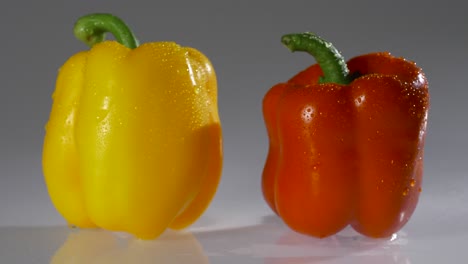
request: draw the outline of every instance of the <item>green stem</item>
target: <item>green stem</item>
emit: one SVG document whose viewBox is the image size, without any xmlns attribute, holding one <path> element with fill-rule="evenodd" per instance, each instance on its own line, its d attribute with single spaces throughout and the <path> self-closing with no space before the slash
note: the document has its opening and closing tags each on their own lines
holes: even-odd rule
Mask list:
<svg viewBox="0 0 468 264">
<path fill-rule="evenodd" d="M 327 83 L 348 84 L 351 80 L 346 63 L 343 57 L 335 47 L 331 43 L 324 40 L 312 33 L 306 32 L 307 33 L 292 34 L 284 35 L 281 40 L 284 45 L 289 48 L 292 52 L 297 51 L 304 51 L 310 53 L 316 60 L 322 69 L 324 76 L 320 77 L 319 83 Z"/>
<path fill-rule="evenodd" d="M 117 41 L 123 45 L 127 47 L 132 49 L 136 48 L 139 44 L 136 38 L 132 32 L 122 20 L 117 17 L 110 14 L 89 14 L 78 19 L 74 27 L 74 33 L 77 38 L 85 43 L 90 46 L 94 45 L 105 40 L 105 34 L 108 32 L 112 33 Z"/>
</svg>

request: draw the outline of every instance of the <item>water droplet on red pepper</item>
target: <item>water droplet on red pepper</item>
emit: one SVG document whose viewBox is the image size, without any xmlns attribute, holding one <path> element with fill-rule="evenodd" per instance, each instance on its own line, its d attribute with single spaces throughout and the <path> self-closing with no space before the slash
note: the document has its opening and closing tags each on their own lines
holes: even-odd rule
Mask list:
<svg viewBox="0 0 468 264">
<path fill-rule="evenodd" d="M 407 196 L 409 193 L 409 188 L 405 188 L 402 194 L 404 195 L 402 196 Z"/>
</svg>

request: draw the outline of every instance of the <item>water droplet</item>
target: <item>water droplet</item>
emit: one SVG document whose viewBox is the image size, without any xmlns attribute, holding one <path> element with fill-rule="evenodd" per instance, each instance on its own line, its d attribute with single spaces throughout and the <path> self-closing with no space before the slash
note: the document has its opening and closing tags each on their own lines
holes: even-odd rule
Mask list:
<svg viewBox="0 0 468 264">
<path fill-rule="evenodd" d="M 422 188 L 420 186 L 418 189 L 418 192 L 421 192 L 422 190 Z"/>
<path fill-rule="evenodd" d="M 358 97 L 355 99 L 355 104 L 356 106 L 360 106 L 364 101 L 365 99 L 365 95 L 362 95 Z"/>
<path fill-rule="evenodd" d="M 313 170 L 317 170 L 317 166 L 313 166 Z"/>
<path fill-rule="evenodd" d="M 405 196 L 407 196 L 409 193 L 409 189 L 407 188 L 406 187 L 403 191 L 402 195 Z"/>
<path fill-rule="evenodd" d="M 313 113 L 314 111 L 312 107 L 311 106 L 307 106 L 309 107 L 304 108 L 302 112 L 303 120 L 304 122 L 309 123 L 310 123 L 313 117 Z"/>
<path fill-rule="evenodd" d="M 410 186 L 413 187 L 415 186 L 416 182 L 414 179 L 411 179 L 410 182 Z"/>
<path fill-rule="evenodd" d="M 394 164 L 394 160 L 393 159 L 389 162 L 392 164 Z"/>
</svg>

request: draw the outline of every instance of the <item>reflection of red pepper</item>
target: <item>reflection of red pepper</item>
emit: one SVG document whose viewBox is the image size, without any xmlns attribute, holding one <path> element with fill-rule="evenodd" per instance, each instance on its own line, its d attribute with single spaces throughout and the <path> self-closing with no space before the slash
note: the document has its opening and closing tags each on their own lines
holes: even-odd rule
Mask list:
<svg viewBox="0 0 468 264">
<path fill-rule="evenodd" d="M 369 237 L 388 237 L 406 224 L 415 209 L 421 189 L 423 169 L 423 150 L 429 103 L 429 97 L 426 78 L 421 70 L 413 63 L 401 58 L 396 58 L 387 53 L 374 53 L 353 58 L 346 64 L 341 56 L 331 44 L 310 33 L 285 35 L 281 41 L 292 51 L 307 51 L 317 59 L 318 65 L 311 66 L 288 81 L 274 86 L 266 95 L 263 102 L 263 113 L 270 141 L 270 148 L 263 173 L 262 184 L 265 199 L 272 209 L 293 229 L 299 232 L 319 237 L 330 236 L 350 224 L 359 232 Z"/>
</svg>

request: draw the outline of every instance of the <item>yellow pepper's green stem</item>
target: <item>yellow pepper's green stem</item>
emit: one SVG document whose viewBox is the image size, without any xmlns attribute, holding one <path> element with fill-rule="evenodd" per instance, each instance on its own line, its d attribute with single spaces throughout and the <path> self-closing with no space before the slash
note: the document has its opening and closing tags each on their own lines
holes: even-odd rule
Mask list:
<svg viewBox="0 0 468 264">
<path fill-rule="evenodd" d="M 108 14 L 89 14 L 78 19 L 74 27 L 74 33 L 77 38 L 90 46 L 94 45 L 105 40 L 105 34 L 108 32 L 112 33 L 118 42 L 132 49 L 136 48 L 139 45 L 137 40 L 133 33 L 123 21 L 114 15 Z"/>
<path fill-rule="evenodd" d="M 283 44 L 287 46 L 292 51 L 305 51 L 312 55 L 316 60 L 322 69 L 324 76 L 318 81 L 321 83 L 329 83 L 348 84 L 351 80 L 345 60 L 336 48 L 331 43 L 324 40 L 312 33 L 307 32 L 305 33 L 284 35 L 281 40 Z"/>
</svg>

